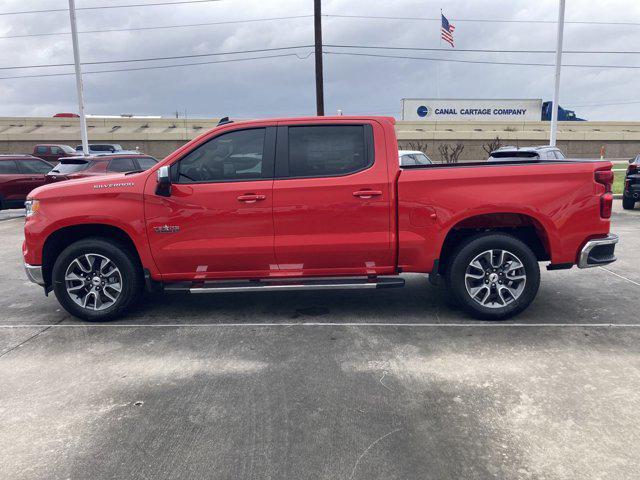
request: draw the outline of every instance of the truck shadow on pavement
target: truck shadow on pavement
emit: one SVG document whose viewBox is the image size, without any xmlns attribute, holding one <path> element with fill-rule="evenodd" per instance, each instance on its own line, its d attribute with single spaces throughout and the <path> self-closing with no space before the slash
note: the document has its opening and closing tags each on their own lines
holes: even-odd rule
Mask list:
<svg viewBox="0 0 640 480">
<path fill-rule="evenodd" d="M 407 286 L 401 289 L 341 291 L 276 292 L 209 294 L 184 294 L 178 293 L 146 296 L 137 309 L 124 320 L 133 323 L 284 323 L 294 322 L 345 323 L 383 323 L 387 324 L 468 322 L 477 321 L 455 306 L 449 299 L 444 286 L 431 286 L 423 275 L 407 276 Z M 535 323 L 638 323 L 637 312 L 640 308 L 640 299 L 634 286 L 604 272 L 599 275 L 575 271 L 543 273 L 544 277 L 538 297 L 528 309 L 508 322 Z M 619 303 L 620 295 L 625 295 L 629 302 Z M 569 283 L 575 288 L 566 288 Z"/>
</svg>

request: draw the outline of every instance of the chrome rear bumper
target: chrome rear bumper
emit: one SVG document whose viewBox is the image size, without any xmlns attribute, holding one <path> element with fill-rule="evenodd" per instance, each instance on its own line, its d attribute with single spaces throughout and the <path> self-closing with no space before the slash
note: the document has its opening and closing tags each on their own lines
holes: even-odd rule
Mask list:
<svg viewBox="0 0 640 480">
<path fill-rule="evenodd" d="M 45 283 L 43 278 L 42 267 L 38 266 L 31 265 L 25 263 L 24 265 L 27 277 L 30 281 L 44 287 Z"/>
<path fill-rule="evenodd" d="M 588 241 L 581 250 L 578 263 L 578 268 L 586 268 L 610 264 L 616 260 L 614 253 L 615 245 L 618 243 L 619 239 L 618 235 L 612 234 L 608 234 L 607 237 L 594 239 Z"/>
</svg>

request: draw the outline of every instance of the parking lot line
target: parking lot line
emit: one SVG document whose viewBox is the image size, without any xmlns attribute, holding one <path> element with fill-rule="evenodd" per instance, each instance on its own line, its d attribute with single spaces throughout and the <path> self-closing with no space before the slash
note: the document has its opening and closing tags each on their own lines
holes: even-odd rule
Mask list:
<svg viewBox="0 0 640 480">
<path fill-rule="evenodd" d="M 634 281 L 630 279 L 612 271 L 604 267 L 600 267 L 601 269 L 606 271 L 611 274 L 629 282 L 637 286 L 640 286 L 640 283 Z"/>
<path fill-rule="evenodd" d="M 302 322 L 298 323 L 290 322 L 272 322 L 270 323 L 210 323 L 196 324 L 192 323 L 152 324 L 55 324 L 51 325 L 39 324 L 0 325 L 0 329 L 35 328 L 47 326 L 53 328 L 200 328 L 223 327 L 337 327 L 398 327 L 425 328 L 454 327 L 475 328 L 479 327 L 492 328 L 535 327 L 554 327 L 605 328 L 609 327 L 620 328 L 627 328 L 640 327 L 640 324 L 626 323 L 619 324 L 609 323 L 500 323 L 496 322 L 476 323 L 472 322 L 468 323 L 398 323 L 376 322 Z"/>
</svg>

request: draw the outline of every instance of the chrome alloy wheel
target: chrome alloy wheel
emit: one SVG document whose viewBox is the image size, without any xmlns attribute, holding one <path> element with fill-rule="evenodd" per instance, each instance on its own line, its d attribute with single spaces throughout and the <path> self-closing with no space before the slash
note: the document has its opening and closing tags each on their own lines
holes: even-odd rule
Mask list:
<svg viewBox="0 0 640 480">
<path fill-rule="evenodd" d="M 492 308 L 502 308 L 516 300 L 522 295 L 526 284 L 526 274 L 524 265 L 518 257 L 509 251 L 498 249 L 491 249 L 483 252 L 476 256 L 468 265 L 465 274 L 465 285 L 468 293 L 474 301 L 485 307 Z"/>
<path fill-rule="evenodd" d="M 81 307 L 91 310 L 103 310 L 108 308 L 116 302 L 122 292 L 122 275 L 116 265 L 108 258 L 100 254 L 88 253 L 75 258 L 69 265 L 65 274 L 65 288 L 70 298 Z"/>
</svg>

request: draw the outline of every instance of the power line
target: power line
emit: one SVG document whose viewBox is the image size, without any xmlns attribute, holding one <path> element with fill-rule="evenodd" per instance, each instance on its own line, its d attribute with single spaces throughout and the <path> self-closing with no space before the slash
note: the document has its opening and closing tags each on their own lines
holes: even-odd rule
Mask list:
<svg viewBox="0 0 640 480">
<path fill-rule="evenodd" d="M 140 67 L 100 70 L 84 71 L 82 75 L 120 72 L 139 71 L 148 70 L 174 68 L 181 67 L 205 65 L 224 63 L 229 63 L 256 60 L 289 57 L 295 57 L 300 60 L 308 58 L 311 54 L 302 57 L 295 53 L 289 53 L 285 54 L 281 54 L 260 56 L 235 59 L 217 60 L 202 62 L 196 62 L 177 64 L 154 66 Z M 62 73 L 40 74 L 0 77 L 0 80 L 36 78 L 67 76 L 73 76 L 74 72 Z"/>
<path fill-rule="evenodd" d="M 299 46 L 277 47 L 271 48 L 236 51 L 218 52 L 199 54 L 182 55 L 162 57 L 152 57 L 132 59 L 123 59 L 103 61 L 83 62 L 80 65 L 95 65 L 121 63 L 145 62 L 152 61 L 173 60 L 191 58 L 199 58 L 211 56 L 229 55 L 255 53 L 264 52 L 279 51 L 313 47 L 313 45 L 303 45 Z M 45 64 L 21 66 L 0 67 L 0 70 L 31 69 L 36 68 L 64 67 L 75 65 L 72 63 L 62 63 L 58 64 Z"/>
<path fill-rule="evenodd" d="M 237 51 L 219 52 L 161 57 L 151 57 L 132 59 L 123 59 L 87 62 L 82 62 L 82 65 L 93 65 L 155 61 L 172 60 L 213 56 L 267 52 L 306 48 L 312 48 L 314 45 L 301 45 L 299 46 L 278 47 L 263 49 L 257 49 Z M 324 47 L 335 48 L 373 49 L 392 50 L 428 51 L 443 51 L 452 52 L 454 50 L 437 48 L 372 46 L 325 44 Z M 465 63 L 481 63 L 511 65 L 548 66 L 552 64 L 515 62 L 496 62 L 473 60 L 466 60 L 414 57 L 418 59 Z M 500 50 L 478 49 L 459 49 L 460 52 L 489 53 L 555 53 L 549 50 Z M 44 64 L 17 66 L 8 66 L 0 67 L 0 70 L 9 70 L 43 68 L 62 67 L 74 65 L 70 63 L 59 63 L 57 64 Z M 640 52 L 622 51 L 565 51 L 565 53 L 610 54 L 640 54 Z M 349 54 L 367 56 L 363 53 L 359 54 L 355 52 L 325 52 L 336 54 Z M 635 66 L 600 66 L 610 68 L 640 68 Z M 382 57 L 393 58 L 415 58 L 407 56 L 400 56 L 382 55 Z M 572 65 L 587 67 L 591 65 Z M 368 56 L 381 56 L 370 54 Z"/>
<path fill-rule="evenodd" d="M 301 60 L 309 57 L 313 53 L 311 51 L 302 57 L 297 53 L 289 53 L 232 59 L 185 63 L 155 66 L 137 67 L 116 69 L 96 70 L 86 71 L 82 74 L 95 74 L 119 72 L 139 71 L 183 67 L 224 63 L 228 63 L 275 58 L 291 57 L 295 57 Z M 433 61 L 440 61 L 462 63 L 473 63 L 486 64 L 509 65 L 542 66 L 550 67 L 554 66 L 553 64 L 533 63 L 497 62 L 483 61 L 472 61 L 449 59 L 442 59 L 423 57 L 398 56 L 371 54 L 362 54 L 346 52 L 338 52 L 324 51 L 323 54 L 336 55 L 346 55 L 370 57 L 420 60 Z M 0 80 L 70 76 L 75 74 L 73 72 L 63 73 L 37 74 L 29 75 L 20 75 L 4 77 L 0 77 Z M 563 65 L 568 67 L 605 68 L 640 68 L 640 66 L 607 66 L 585 65 Z M 574 105 L 574 107 L 590 106 L 611 105 L 609 104 L 600 104 L 596 105 Z M 624 102 L 624 104 L 633 103 L 640 103 L 640 102 Z"/>
<path fill-rule="evenodd" d="M 79 7 L 75 9 L 76 11 L 85 10 L 93 10 L 112 9 L 129 8 L 155 6 L 187 4 L 205 3 L 214 2 L 224 1 L 222 0 L 179 0 L 177 1 L 151 3 L 134 4 L 114 5 L 93 6 L 87 7 Z M 31 10 L 26 11 L 4 12 L 0 12 L 0 16 L 30 14 L 63 12 L 67 12 L 69 8 L 61 8 L 57 9 Z"/>
<path fill-rule="evenodd" d="M 181 28 L 186 28 L 232 24 L 251 23 L 294 19 L 307 18 L 313 17 L 313 15 L 299 15 L 293 16 L 276 17 L 253 19 L 210 22 L 204 23 L 184 24 L 161 26 L 139 27 L 115 29 L 93 30 L 78 31 L 79 34 L 106 33 L 115 32 L 138 31 L 166 29 Z M 70 32 L 52 32 L 50 33 L 40 33 L 0 36 L 0 39 L 20 38 L 31 37 L 49 36 L 70 35 Z"/>
<path fill-rule="evenodd" d="M 440 22 L 442 18 L 408 17 L 384 16 L 356 15 L 326 14 L 325 17 L 340 18 L 370 19 L 393 20 L 424 21 L 435 21 Z M 495 19 L 463 19 L 451 18 L 452 22 L 494 23 L 517 23 L 546 24 L 557 24 L 556 20 L 517 20 Z M 593 21 L 565 21 L 565 24 L 609 25 L 628 26 L 639 26 L 640 22 L 615 22 Z"/>
<path fill-rule="evenodd" d="M 535 63 L 513 62 L 485 61 L 450 59 L 423 57 L 373 54 L 350 52 L 346 52 L 324 51 L 324 54 L 368 57 L 401 59 L 416 60 L 457 63 L 500 65 L 536 66 L 553 67 L 556 64 L 546 63 Z M 640 65 L 636 66 L 620 65 L 598 65 L 576 64 L 563 64 L 563 67 L 594 68 L 613 69 L 640 69 Z"/>
<path fill-rule="evenodd" d="M 489 53 L 514 53 L 543 54 L 556 53 L 555 50 L 512 50 L 490 49 L 463 49 L 416 47 L 377 46 L 350 45 L 324 44 L 325 47 L 336 48 L 378 49 L 387 50 L 431 51 L 460 52 Z M 640 51 L 600 51 L 578 50 L 563 50 L 563 54 L 626 54 L 639 55 Z"/>
</svg>

